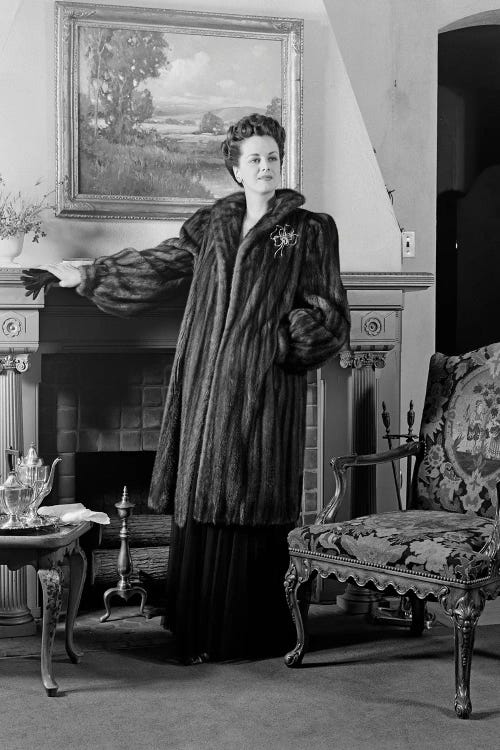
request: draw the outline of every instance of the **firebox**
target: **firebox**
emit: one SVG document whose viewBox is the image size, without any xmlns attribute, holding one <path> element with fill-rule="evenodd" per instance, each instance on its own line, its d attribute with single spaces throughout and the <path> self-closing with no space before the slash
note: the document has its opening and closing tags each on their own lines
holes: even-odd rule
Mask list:
<svg viewBox="0 0 500 750">
<path fill-rule="evenodd" d="M 174 353 L 137 353 L 131 354 L 43 354 L 39 401 L 39 436 L 40 452 L 47 459 L 58 454 L 62 458 L 57 486 L 57 500 L 64 503 L 82 499 L 79 486 L 77 494 L 76 477 L 77 456 L 98 453 L 109 455 L 127 454 L 121 464 L 144 474 L 144 486 L 148 484 L 151 473 L 150 465 L 156 449 Z M 105 481 L 105 467 L 108 461 L 104 459 L 99 473 L 93 473 L 95 484 L 92 494 L 97 491 L 97 486 Z M 124 476 L 115 476 L 116 485 L 112 489 L 118 496 L 124 483 Z M 146 452 L 150 457 L 139 460 L 138 454 Z M 89 497 L 89 488 L 85 487 L 85 502 Z M 118 461 L 116 457 L 108 460 L 115 466 Z M 79 458 L 80 466 L 85 459 Z"/>
</svg>

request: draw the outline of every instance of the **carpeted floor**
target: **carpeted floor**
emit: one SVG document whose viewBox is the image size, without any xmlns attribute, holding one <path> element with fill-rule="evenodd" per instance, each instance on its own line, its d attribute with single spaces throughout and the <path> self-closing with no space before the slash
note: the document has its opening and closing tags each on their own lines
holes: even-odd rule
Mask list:
<svg viewBox="0 0 500 750">
<path fill-rule="evenodd" d="M 170 634 L 162 628 L 158 617 L 149 620 L 137 615 L 137 607 L 123 606 L 118 605 L 112 609 L 111 618 L 102 624 L 98 620 L 104 611 L 82 613 L 78 616 L 74 629 L 74 639 L 79 649 L 85 652 L 92 651 L 109 650 L 113 651 L 134 648 L 147 648 L 168 647 L 171 642 Z M 0 639 L 0 658 L 40 656 L 40 624 L 37 634 L 29 637 Z M 64 623 L 60 623 L 57 630 L 54 648 L 54 654 L 65 654 L 64 637 Z"/>
<path fill-rule="evenodd" d="M 500 746 L 500 701 L 497 676 L 500 657 L 500 625 L 478 627 L 472 677 L 473 716 L 469 722 L 456 719 L 453 709 L 454 678 L 452 630 L 440 623 L 416 640 L 400 630 L 370 625 L 361 619 L 342 615 L 336 607 L 312 606 L 310 650 L 301 669 L 286 669 L 281 658 L 250 662 L 180 666 L 174 660 L 170 635 L 161 629 L 158 617 L 148 621 L 135 616 L 100 624 L 96 613 L 79 617 L 74 639 L 86 653 L 80 665 L 73 665 L 65 657 L 62 632 L 58 632 L 54 662 L 61 693 L 57 698 L 46 698 L 39 677 L 39 642 L 38 638 L 14 639 L 0 642 L 0 697 L 3 719 L 0 725 L 1 750 L 88 750 L 129 750 L 142 747 L 175 750 L 413 750 L 471 748 L 493 750 Z M 132 613 L 126 609 L 113 611 L 113 618 Z"/>
</svg>

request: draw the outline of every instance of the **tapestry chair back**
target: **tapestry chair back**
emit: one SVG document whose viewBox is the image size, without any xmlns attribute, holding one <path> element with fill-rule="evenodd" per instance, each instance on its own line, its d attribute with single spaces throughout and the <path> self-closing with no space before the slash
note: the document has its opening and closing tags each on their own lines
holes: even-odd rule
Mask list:
<svg viewBox="0 0 500 750">
<path fill-rule="evenodd" d="M 420 433 L 423 449 L 415 468 L 410 508 L 436 510 L 475 514 L 491 518 L 495 517 L 496 501 L 496 486 L 500 473 L 500 344 L 491 345 L 460 356 L 447 356 L 437 353 L 431 359 Z"/>
</svg>

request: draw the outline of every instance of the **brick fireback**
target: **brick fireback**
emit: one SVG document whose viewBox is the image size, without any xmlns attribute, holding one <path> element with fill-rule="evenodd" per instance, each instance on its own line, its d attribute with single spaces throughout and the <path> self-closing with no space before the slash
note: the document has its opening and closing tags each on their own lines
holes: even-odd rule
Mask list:
<svg viewBox="0 0 500 750">
<path fill-rule="evenodd" d="M 42 369 L 39 393 L 39 450 L 46 461 L 58 454 L 63 460 L 58 468 L 57 499 L 60 503 L 75 501 L 75 453 L 156 451 L 164 404 L 173 361 L 173 352 L 161 353 L 135 353 L 131 354 L 88 353 L 84 354 L 45 354 L 42 358 Z M 303 509 L 306 514 L 316 510 L 317 502 L 317 397 L 316 374 L 311 372 L 308 379 L 307 418 Z"/>
<path fill-rule="evenodd" d="M 58 469 L 58 502 L 72 502 L 75 498 L 75 452 L 156 451 L 165 398 L 173 360 L 173 353 L 137 353 L 130 354 L 47 354 L 42 357 L 42 374 L 39 393 L 39 450 L 45 458 L 58 455 L 63 459 Z"/>
</svg>

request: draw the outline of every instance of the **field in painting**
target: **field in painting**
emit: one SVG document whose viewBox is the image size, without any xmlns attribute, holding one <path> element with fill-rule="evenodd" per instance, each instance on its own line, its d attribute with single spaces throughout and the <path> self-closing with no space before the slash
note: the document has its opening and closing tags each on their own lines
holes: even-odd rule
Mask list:
<svg viewBox="0 0 500 750">
<path fill-rule="evenodd" d="M 220 152 L 221 136 L 195 136 L 187 134 L 158 137 L 146 134 L 130 144 L 113 143 L 101 136 L 93 141 L 91 150 L 81 146 L 79 167 L 80 181 L 79 190 L 83 193 L 98 195 L 169 197 L 192 199 L 216 199 L 236 188 L 225 168 Z"/>
</svg>

